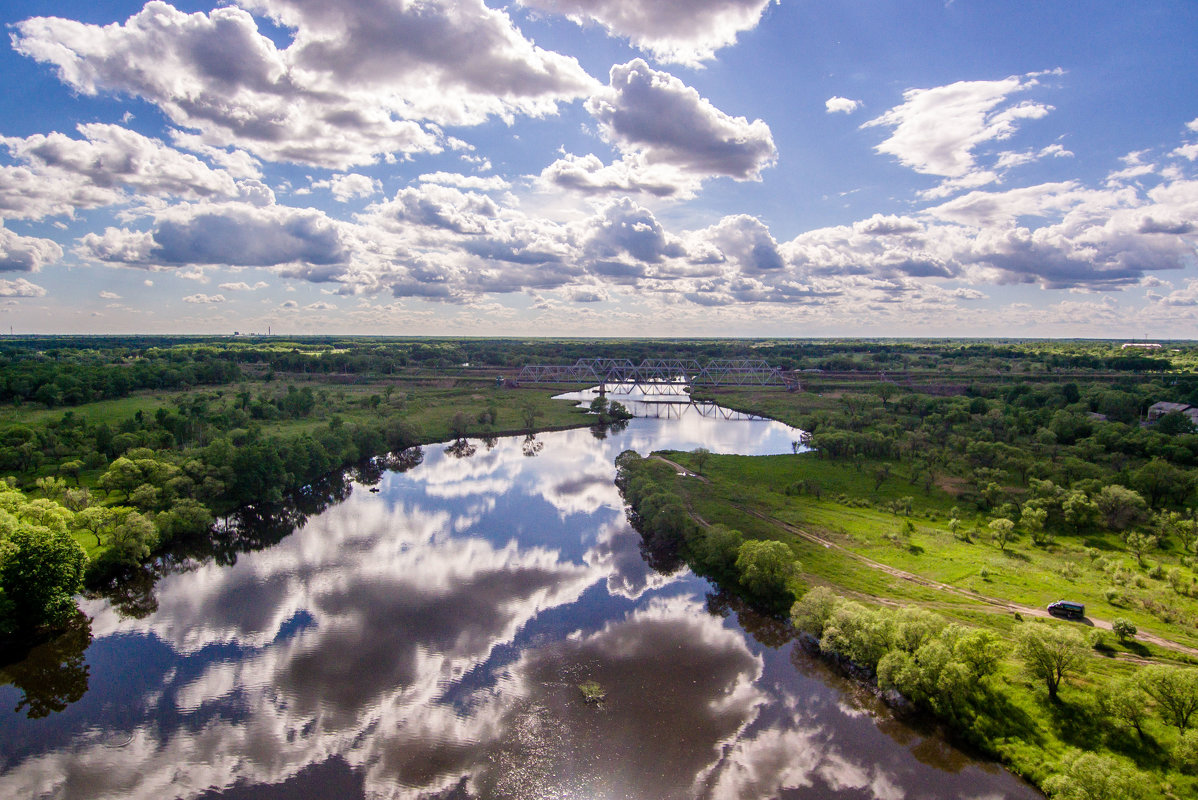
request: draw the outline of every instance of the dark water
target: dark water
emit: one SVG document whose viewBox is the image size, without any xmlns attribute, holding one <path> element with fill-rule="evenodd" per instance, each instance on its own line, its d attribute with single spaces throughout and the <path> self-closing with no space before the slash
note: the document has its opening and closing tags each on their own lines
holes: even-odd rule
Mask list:
<svg viewBox="0 0 1198 800">
<path fill-rule="evenodd" d="M 0 797 L 11 798 L 474 798 L 1032 798 L 1040 795 L 1012 777 L 902 723 L 796 648 L 779 626 L 736 607 L 688 572 L 660 575 L 647 564 L 612 481 L 618 452 L 705 446 L 716 452 L 790 453 L 798 432 L 768 421 L 731 420 L 695 409 L 634 421 L 602 438 L 586 430 L 424 448 L 423 461 L 377 477 L 377 494 L 360 484 L 336 488 L 307 519 L 299 514 L 211 558 L 178 557 L 160 580 L 112 603 L 96 600 L 83 604 L 91 624 L 5 671 L 17 685 L 0 686 Z M 578 684 L 595 680 L 607 694 L 602 704 L 586 704 Z"/>
</svg>

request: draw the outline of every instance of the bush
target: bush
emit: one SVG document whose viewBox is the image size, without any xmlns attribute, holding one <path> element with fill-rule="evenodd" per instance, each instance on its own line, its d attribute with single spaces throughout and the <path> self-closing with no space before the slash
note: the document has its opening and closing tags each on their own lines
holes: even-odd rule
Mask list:
<svg viewBox="0 0 1198 800">
<path fill-rule="evenodd" d="M 1198 774 L 1198 730 L 1190 730 L 1183 734 L 1173 749 L 1172 756 L 1173 761 L 1179 770 L 1191 774 Z"/>
<path fill-rule="evenodd" d="M 789 586 L 796 577 L 800 568 L 790 548 L 781 542 L 765 540 L 749 540 L 740 545 L 736 561 L 740 584 L 760 604 L 772 610 L 789 609 L 795 599 Z"/>
<path fill-rule="evenodd" d="M 1112 624 L 1112 630 L 1121 642 L 1124 642 L 1135 637 L 1137 633 L 1137 627 L 1130 621 L 1125 618 L 1120 617 L 1115 619 Z"/>
<path fill-rule="evenodd" d="M 1144 796 L 1145 775 L 1129 764 L 1111 757 L 1088 752 L 1073 751 L 1062 762 L 1060 771 L 1045 780 L 1043 787 L 1052 800 L 1136 800 Z"/>
</svg>

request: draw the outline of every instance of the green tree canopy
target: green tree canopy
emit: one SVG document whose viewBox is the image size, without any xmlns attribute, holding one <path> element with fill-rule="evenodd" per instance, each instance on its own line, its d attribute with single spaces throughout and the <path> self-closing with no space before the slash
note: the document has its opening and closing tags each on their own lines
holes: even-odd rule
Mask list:
<svg viewBox="0 0 1198 800">
<path fill-rule="evenodd" d="M 764 540 L 751 540 L 740 544 L 736 564 L 742 586 L 759 600 L 773 604 L 789 597 L 789 584 L 798 574 L 799 566 L 790 548 L 781 542 Z M 791 605 L 787 598 L 786 606 Z"/>
<path fill-rule="evenodd" d="M 0 549 L 0 630 L 11 633 L 27 633 L 41 627 L 59 628 L 66 624 L 75 612 L 74 596 L 81 588 L 87 557 L 81 547 L 67 531 L 23 524 L 5 538 Z"/>
<path fill-rule="evenodd" d="M 1037 623 L 1024 623 L 1016 629 L 1018 654 L 1023 660 L 1026 671 L 1033 677 L 1044 682 L 1051 698 L 1056 698 L 1061 682 L 1070 675 L 1080 673 L 1084 668 L 1089 653 L 1084 639 L 1076 632 L 1063 626 Z"/>
</svg>

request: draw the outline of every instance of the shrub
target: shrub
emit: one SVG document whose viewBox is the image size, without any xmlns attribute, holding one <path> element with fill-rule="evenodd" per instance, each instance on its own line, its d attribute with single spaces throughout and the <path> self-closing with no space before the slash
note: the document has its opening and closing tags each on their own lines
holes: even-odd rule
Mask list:
<svg viewBox="0 0 1198 800">
<path fill-rule="evenodd" d="M 1137 633 L 1137 627 L 1130 621 L 1125 618 L 1120 617 L 1115 619 L 1112 624 L 1112 630 L 1121 642 L 1124 642 L 1135 637 Z"/>
</svg>

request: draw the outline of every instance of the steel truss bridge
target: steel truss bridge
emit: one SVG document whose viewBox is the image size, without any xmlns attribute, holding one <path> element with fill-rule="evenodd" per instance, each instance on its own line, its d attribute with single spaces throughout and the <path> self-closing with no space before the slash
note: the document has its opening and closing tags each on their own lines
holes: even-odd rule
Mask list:
<svg viewBox="0 0 1198 800">
<path fill-rule="evenodd" d="M 635 389 L 652 389 L 657 394 L 670 387 L 697 386 L 781 386 L 792 390 L 798 388 L 798 380 L 760 359 L 715 359 L 701 366 L 697 360 L 675 359 L 647 359 L 638 364 L 626 359 L 589 358 L 579 360 L 571 366 L 549 365 L 528 365 L 523 368 L 517 378 L 517 383 L 595 383 L 602 389 L 612 385 L 631 386 Z"/>
</svg>

